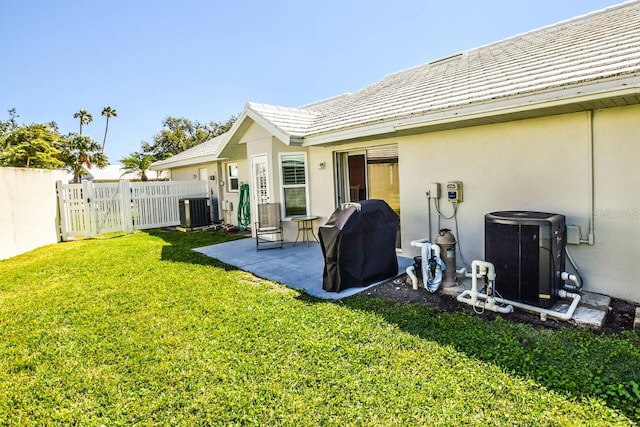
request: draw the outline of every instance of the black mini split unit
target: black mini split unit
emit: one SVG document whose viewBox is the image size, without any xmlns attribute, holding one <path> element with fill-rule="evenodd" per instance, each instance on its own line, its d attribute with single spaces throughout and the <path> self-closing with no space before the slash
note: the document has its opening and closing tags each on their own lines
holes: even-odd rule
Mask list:
<svg viewBox="0 0 640 427">
<path fill-rule="evenodd" d="M 503 298 L 531 305 L 548 308 L 554 305 L 558 297 L 558 291 L 562 288 L 563 282 L 561 275 L 565 267 L 564 253 L 566 241 L 566 232 L 565 217 L 559 214 L 525 211 L 502 211 L 485 214 L 485 259 L 496 267 L 495 289 Z"/>
<path fill-rule="evenodd" d="M 187 198 L 179 200 L 179 208 L 180 224 L 182 227 L 189 228 L 200 227 L 210 225 L 211 221 L 210 216 L 210 201 L 208 197 L 200 197 L 198 198 Z"/>
</svg>

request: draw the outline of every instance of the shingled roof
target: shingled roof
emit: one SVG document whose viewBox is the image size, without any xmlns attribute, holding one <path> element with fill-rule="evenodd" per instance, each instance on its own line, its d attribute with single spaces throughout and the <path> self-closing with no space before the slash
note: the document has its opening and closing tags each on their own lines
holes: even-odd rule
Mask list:
<svg viewBox="0 0 640 427">
<path fill-rule="evenodd" d="M 460 53 L 392 74 L 361 90 L 298 108 L 286 108 L 261 104 L 248 103 L 246 108 L 264 118 L 274 126 L 292 136 L 300 138 L 385 122 L 402 123 L 402 120 L 427 114 L 461 109 L 465 107 L 490 104 L 506 100 L 519 100 L 523 104 L 531 101 L 528 97 L 547 93 L 557 99 L 558 95 L 551 92 L 573 88 L 587 87 L 591 83 L 616 80 L 620 87 L 629 88 L 621 79 L 638 76 L 640 72 L 640 1 L 631 1 Z M 638 102 L 637 97 L 629 102 Z"/>
<path fill-rule="evenodd" d="M 182 166 L 191 165 L 199 163 L 204 163 L 216 160 L 220 149 L 226 142 L 230 134 L 229 133 L 225 133 L 204 142 L 164 160 L 155 162 L 151 165 L 153 170 L 159 170 Z"/>
<path fill-rule="evenodd" d="M 640 0 L 633 0 L 466 51 L 461 52 L 386 76 L 381 80 L 360 90 L 295 108 L 253 103 L 248 103 L 231 130 L 216 142 L 216 155 L 235 157 L 244 151 L 233 147 L 251 122 L 257 122 L 286 144 L 307 145 L 341 142 L 361 138 L 378 138 L 387 135 L 445 129 L 533 117 L 640 103 Z M 164 166 L 194 163 L 198 146 L 167 160 Z M 206 161 L 214 158 L 207 154 Z"/>
</svg>

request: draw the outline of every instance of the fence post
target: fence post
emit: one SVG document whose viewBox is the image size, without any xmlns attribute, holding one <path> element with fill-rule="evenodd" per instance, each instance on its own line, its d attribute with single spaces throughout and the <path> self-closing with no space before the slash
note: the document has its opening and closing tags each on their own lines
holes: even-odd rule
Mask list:
<svg viewBox="0 0 640 427">
<path fill-rule="evenodd" d="M 96 234 L 96 216 L 95 209 L 93 209 L 93 198 L 94 200 L 93 183 L 90 181 L 82 181 L 82 185 L 84 205 L 85 229 L 85 238 L 93 238 Z"/>
<path fill-rule="evenodd" d="M 119 182 L 120 188 L 122 212 L 122 217 L 123 231 L 129 234 L 133 232 L 133 228 L 132 203 L 132 198 L 130 184 L 128 180 L 121 179 Z"/>
<path fill-rule="evenodd" d="M 58 236 L 62 241 L 66 241 L 68 236 L 67 223 L 67 213 L 64 200 L 64 191 L 63 186 L 61 180 L 56 180 L 56 191 L 58 202 L 58 214 L 57 218 L 58 222 Z"/>
</svg>

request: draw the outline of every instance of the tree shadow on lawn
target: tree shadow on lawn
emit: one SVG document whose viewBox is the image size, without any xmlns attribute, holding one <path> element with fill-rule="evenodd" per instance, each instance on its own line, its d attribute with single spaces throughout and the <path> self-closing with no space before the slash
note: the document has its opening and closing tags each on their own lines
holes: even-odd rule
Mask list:
<svg viewBox="0 0 640 427">
<path fill-rule="evenodd" d="M 591 397 L 604 400 L 610 407 L 620 411 L 636 422 L 640 422 L 640 335 L 634 332 L 626 332 L 616 335 L 605 335 L 573 327 L 561 327 L 557 329 L 536 325 L 516 323 L 500 316 L 476 316 L 463 309 L 446 311 L 433 304 L 403 300 L 392 300 L 360 294 L 339 300 L 324 300 L 302 293 L 296 298 L 309 304 L 338 304 L 353 310 L 372 312 L 410 334 L 451 347 L 471 358 L 493 364 L 521 378 L 530 379 L 547 388 L 576 399 Z M 162 248 L 162 260 L 211 266 L 234 272 L 237 268 L 192 250 L 194 248 L 216 244 L 245 237 L 238 234 L 226 234 L 210 230 L 203 231 L 181 232 L 165 229 L 148 230 L 149 235 L 160 238 L 169 244 Z"/>
<path fill-rule="evenodd" d="M 194 264 L 212 266 L 223 269 L 226 271 L 232 271 L 239 270 L 235 267 L 193 250 L 195 248 L 212 245 L 238 239 L 244 237 L 244 235 L 223 233 L 213 230 L 192 231 L 182 232 L 167 228 L 147 230 L 147 233 L 151 236 L 158 237 L 169 244 L 162 247 L 161 258 L 164 261 L 168 261 Z"/>
<path fill-rule="evenodd" d="M 450 346 L 473 359 L 491 363 L 512 374 L 525 379 L 532 379 L 544 387 L 576 399 L 591 397 L 605 401 L 609 407 L 622 412 L 636 422 L 640 422 L 640 335 L 634 332 L 625 332 L 615 335 L 606 335 L 571 326 L 554 329 L 542 326 L 514 322 L 499 316 L 482 317 L 469 313 L 463 309 L 453 312 L 444 311 L 433 305 L 422 303 L 408 303 L 404 301 L 393 301 L 361 294 L 334 301 L 322 300 L 303 294 L 298 298 L 309 303 L 326 303 L 339 304 L 354 310 L 362 310 L 375 313 L 404 331 L 424 339 Z"/>
</svg>

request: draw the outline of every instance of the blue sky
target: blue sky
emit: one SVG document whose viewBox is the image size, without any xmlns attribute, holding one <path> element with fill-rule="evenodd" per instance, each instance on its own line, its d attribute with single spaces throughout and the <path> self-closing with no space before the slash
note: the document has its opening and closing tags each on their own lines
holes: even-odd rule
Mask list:
<svg viewBox="0 0 640 427">
<path fill-rule="evenodd" d="M 112 164 L 140 147 L 141 140 L 151 141 L 168 115 L 206 122 L 221 121 L 240 112 L 248 101 L 294 107 L 365 87 L 388 74 L 446 56 L 616 4 L 623 0 L 386 0 L 319 0 L 228 1 L 180 0 L 113 0 L 108 2 L 69 0 L 0 0 L 0 41 L 4 53 L 0 71 L 0 119 L 8 118 L 7 109 L 16 108 L 22 123 L 57 121 L 62 133 L 78 132 L 78 123 L 72 114 L 85 107 L 95 120 L 82 131 L 102 142 L 105 120 L 100 114 L 104 106 L 116 108 L 118 117 L 110 121 L 106 152 Z"/>
</svg>

